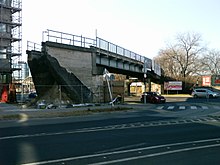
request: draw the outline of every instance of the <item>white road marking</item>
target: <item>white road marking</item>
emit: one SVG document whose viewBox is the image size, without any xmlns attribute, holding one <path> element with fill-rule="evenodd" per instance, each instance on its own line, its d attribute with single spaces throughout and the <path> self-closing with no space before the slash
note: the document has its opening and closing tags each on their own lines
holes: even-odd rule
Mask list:
<svg viewBox="0 0 220 165">
<path fill-rule="evenodd" d="M 193 108 L 194 110 L 197 109 L 197 106 L 190 106 L 192 110 Z"/>
<path fill-rule="evenodd" d="M 66 135 L 71 134 L 82 133 L 87 132 L 87 133 L 91 132 L 104 131 L 109 131 L 117 129 L 117 130 L 128 129 L 144 127 L 148 127 L 162 125 L 180 124 L 183 123 L 172 119 L 171 121 L 167 121 L 149 122 L 140 123 L 142 122 L 134 123 L 132 123 L 116 125 L 112 125 L 100 127 L 85 128 L 69 131 L 58 132 L 46 133 L 43 132 L 34 134 L 28 134 L 14 135 L 10 136 L 0 137 L 0 140 L 5 140 L 23 138 L 28 138 L 45 136 L 49 136 Z M 219 121 L 212 118 L 206 119 L 209 121 L 217 122 Z M 190 123 L 195 121 L 192 120 L 188 122 L 183 122 L 186 123 Z M 174 108 L 174 106 L 170 106 L 170 108 Z"/>
<path fill-rule="evenodd" d="M 213 106 L 215 110 L 216 109 L 220 109 L 220 106 Z"/>
<path fill-rule="evenodd" d="M 123 150 L 110 152 L 97 154 L 86 155 L 82 156 L 72 157 L 67 158 L 50 160 L 37 162 L 27 163 L 21 165 L 36 165 L 49 164 L 62 162 L 69 161 L 77 160 L 81 159 L 85 159 L 103 156 L 105 157 L 109 155 L 120 154 L 132 152 L 139 152 L 145 150 L 155 149 L 160 148 L 164 148 L 175 146 L 186 145 L 190 144 L 194 146 L 192 147 L 185 148 L 174 150 L 161 152 L 150 154 L 139 156 L 132 157 L 119 159 L 115 160 L 96 163 L 93 165 L 100 165 L 112 163 L 117 163 L 122 162 L 139 159 L 164 155 L 171 154 L 175 153 L 188 151 L 202 149 L 220 146 L 220 144 L 217 142 L 220 141 L 220 138 L 215 138 L 217 139 L 208 139 L 204 140 L 192 141 L 176 143 L 167 144 L 154 146 L 145 147 L 133 149 Z M 206 143 L 204 142 L 214 142 L 218 144 L 205 145 L 201 146 L 196 146 L 192 144 L 202 143 Z"/>
<path fill-rule="evenodd" d="M 164 106 L 160 106 L 155 109 L 161 110 L 165 107 Z"/>
<path fill-rule="evenodd" d="M 169 106 L 167 109 L 172 110 L 170 109 L 174 109 L 174 106 Z"/>
<path fill-rule="evenodd" d="M 180 110 L 184 110 L 185 108 L 185 106 L 179 106 L 179 108 Z"/>
<path fill-rule="evenodd" d="M 203 149 L 208 148 L 216 147 L 220 146 L 220 144 L 212 144 L 214 145 L 209 145 L 194 147 L 192 147 L 180 149 L 169 151 L 167 151 L 156 153 L 144 155 L 132 157 L 119 159 L 115 160 L 102 162 L 90 164 L 88 165 L 103 165 L 107 164 L 116 163 L 128 161 L 140 159 L 142 159 L 146 158 L 159 156 L 164 155 L 178 153 L 188 151 Z"/>
<path fill-rule="evenodd" d="M 203 109 L 205 110 L 209 108 L 206 106 L 202 106 L 202 110 Z"/>
</svg>

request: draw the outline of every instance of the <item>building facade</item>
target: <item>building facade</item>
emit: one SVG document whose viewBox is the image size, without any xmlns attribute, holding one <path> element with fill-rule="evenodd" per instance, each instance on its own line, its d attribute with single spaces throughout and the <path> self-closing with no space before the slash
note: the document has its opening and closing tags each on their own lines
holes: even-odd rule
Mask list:
<svg viewBox="0 0 220 165">
<path fill-rule="evenodd" d="M 21 29 L 22 23 L 22 13 L 21 15 L 22 8 L 22 4 L 21 0 L 0 0 L 0 95 L 0 101 L 4 102 L 8 102 L 12 101 L 13 102 L 15 97 L 15 93 L 14 89 L 10 89 L 17 85 L 15 83 L 19 83 L 21 82 L 20 73 L 21 68 L 17 67 L 13 67 L 19 65 L 15 65 L 20 62 L 21 57 L 22 53 L 22 27 Z M 17 71 L 17 77 L 13 78 L 13 74 Z"/>
</svg>

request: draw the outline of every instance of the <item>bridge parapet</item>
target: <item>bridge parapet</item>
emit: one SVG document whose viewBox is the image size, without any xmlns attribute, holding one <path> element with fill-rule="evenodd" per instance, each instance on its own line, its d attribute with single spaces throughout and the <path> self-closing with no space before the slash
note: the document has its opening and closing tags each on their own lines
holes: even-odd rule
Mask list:
<svg viewBox="0 0 220 165">
<path fill-rule="evenodd" d="M 131 51 L 117 45 L 107 41 L 98 37 L 96 39 L 96 47 L 113 53 L 123 56 L 139 61 L 144 63 L 144 62 L 147 57 L 142 56 Z"/>
<path fill-rule="evenodd" d="M 149 70 L 153 70 L 155 74 L 161 76 L 161 69 L 159 65 L 157 64 L 152 60 L 144 56 L 140 55 L 122 47 L 105 40 L 98 37 L 95 39 L 90 38 L 77 35 L 51 30 L 48 29 L 47 31 L 43 31 L 42 34 L 42 41 L 46 40 L 48 41 L 71 45 L 76 46 L 84 47 L 86 48 L 95 47 L 98 49 L 102 49 L 118 55 L 126 57 L 140 62 L 143 63 L 143 68 L 142 72 L 145 73 Z"/>
<path fill-rule="evenodd" d="M 52 30 L 42 31 L 42 42 L 47 41 L 55 42 L 63 44 L 71 45 L 76 46 L 88 48 L 91 46 L 96 46 L 96 40 L 94 39 L 77 35 L 66 33 Z"/>
<path fill-rule="evenodd" d="M 41 45 L 31 41 L 27 41 L 27 50 L 30 51 L 34 50 L 35 51 L 41 51 L 42 47 Z"/>
</svg>

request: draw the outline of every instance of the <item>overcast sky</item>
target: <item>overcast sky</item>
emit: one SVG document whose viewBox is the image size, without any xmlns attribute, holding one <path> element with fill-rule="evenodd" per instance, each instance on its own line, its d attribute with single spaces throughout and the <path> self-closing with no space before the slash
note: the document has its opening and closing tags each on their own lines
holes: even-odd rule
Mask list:
<svg viewBox="0 0 220 165">
<path fill-rule="evenodd" d="M 59 31 L 87 37 L 95 38 L 95 33 L 97 28 L 97 35 L 101 38 L 144 56 L 151 58 L 155 57 L 158 53 L 158 51 L 166 46 L 166 42 L 171 42 L 177 33 L 190 32 L 196 32 L 201 34 L 204 42 L 208 43 L 208 47 L 211 48 L 220 49 L 220 23 L 219 19 L 220 13 L 220 0 L 64 0 L 60 1 L 56 0 L 22 0 L 22 22 L 23 46 L 24 58 L 25 54 L 27 40 L 35 42 L 40 44 L 42 40 L 42 31 L 47 29 Z"/>
</svg>

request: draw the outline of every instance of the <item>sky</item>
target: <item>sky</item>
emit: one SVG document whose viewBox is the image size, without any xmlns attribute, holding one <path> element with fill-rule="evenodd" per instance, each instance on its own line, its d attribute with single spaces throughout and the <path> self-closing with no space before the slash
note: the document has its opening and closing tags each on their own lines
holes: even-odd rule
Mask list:
<svg viewBox="0 0 220 165">
<path fill-rule="evenodd" d="M 124 48 L 151 59 L 158 55 L 159 50 L 166 48 L 167 42 L 172 42 L 177 33 L 194 32 L 201 34 L 203 40 L 210 49 L 220 49 L 220 22 L 219 20 L 220 12 L 219 8 L 220 4 L 220 0 L 64 0 L 60 1 L 56 0 L 22 0 L 22 40 L 23 58 L 26 58 L 27 41 L 30 41 L 41 44 L 42 40 L 42 32 L 48 29 L 77 35 L 81 35 L 85 37 L 95 38 L 96 35 L 101 38 L 118 45 Z"/>
</svg>

